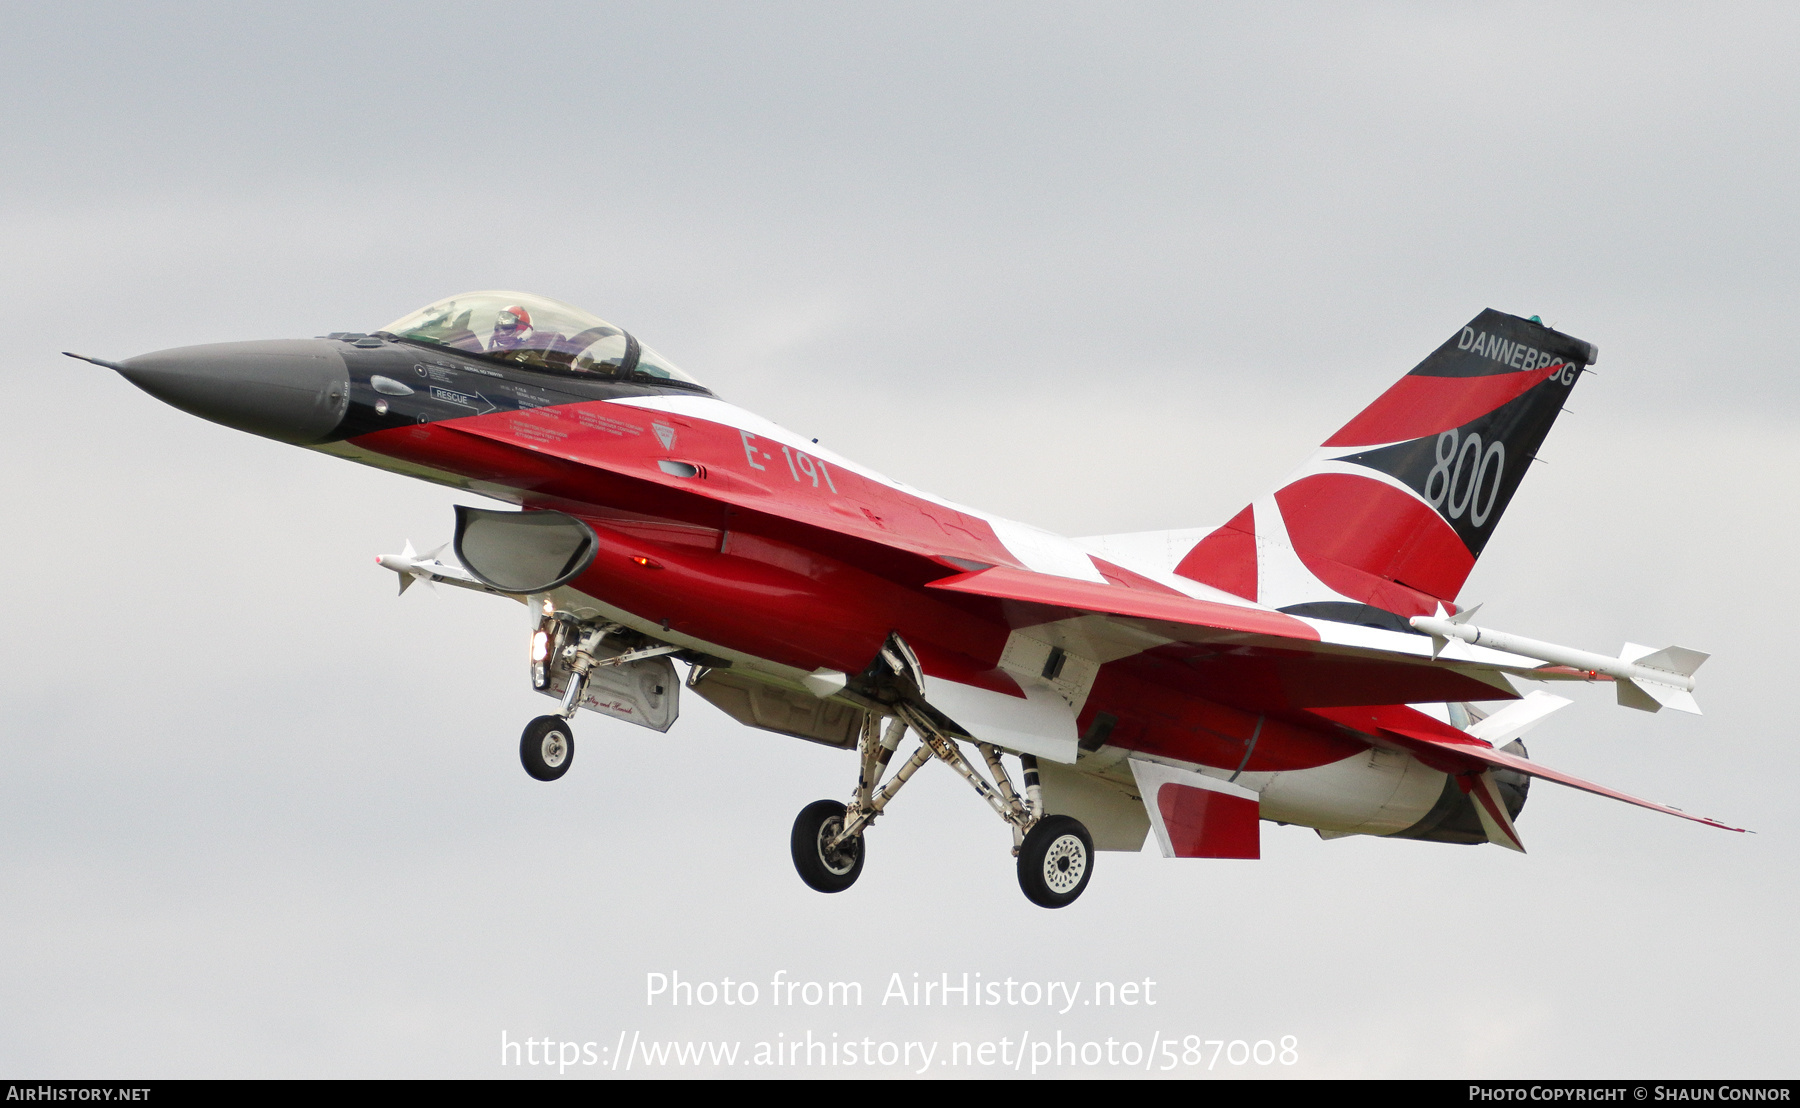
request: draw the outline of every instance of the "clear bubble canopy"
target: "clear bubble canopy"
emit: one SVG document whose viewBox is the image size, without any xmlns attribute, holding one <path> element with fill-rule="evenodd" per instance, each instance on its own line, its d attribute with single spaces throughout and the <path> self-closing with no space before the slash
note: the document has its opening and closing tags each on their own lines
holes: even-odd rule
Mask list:
<svg viewBox="0 0 1800 1108">
<path fill-rule="evenodd" d="M 571 305 L 545 297 L 515 291 L 493 290 L 467 293 L 439 300 L 390 324 L 383 330 L 399 337 L 546 370 L 571 374 L 667 381 L 698 387 L 699 383 L 625 331 Z"/>
</svg>

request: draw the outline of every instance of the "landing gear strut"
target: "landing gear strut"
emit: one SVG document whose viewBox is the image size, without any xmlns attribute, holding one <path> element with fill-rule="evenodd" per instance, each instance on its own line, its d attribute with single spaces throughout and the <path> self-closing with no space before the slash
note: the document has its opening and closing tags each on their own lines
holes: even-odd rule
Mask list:
<svg viewBox="0 0 1800 1108">
<path fill-rule="evenodd" d="M 616 629 L 615 625 L 577 628 L 554 617 L 546 603 L 545 612 L 532 638 L 531 673 L 533 686 L 543 690 L 548 684 L 552 655 L 561 654 L 568 659 L 571 670 L 561 712 L 556 715 L 539 716 L 528 723 L 521 736 L 520 756 L 525 772 L 535 780 L 547 782 L 558 780 L 571 766 L 574 752 L 573 733 L 568 721 L 579 707 L 589 671 L 597 664 L 593 653 L 608 633 Z"/>
<path fill-rule="evenodd" d="M 859 744 L 860 770 L 855 792 L 848 805 L 823 799 L 805 807 L 795 821 L 790 844 L 797 872 L 807 885 L 821 892 L 839 892 L 851 886 L 860 874 L 865 856 L 864 833 L 918 769 L 935 757 L 959 773 L 1012 829 L 1020 886 L 1029 900 L 1042 907 L 1059 908 L 1072 903 L 1085 890 L 1093 869 L 1093 840 L 1083 825 L 1069 815 L 1045 815 L 1034 756 L 1020 755 L 1026 781 L 1023 797 L 1016 791 L 1002 763 L 999 749 L 988 743 L 975 743 L 992 776 L 992 784 L 965 758 L 958 741 L 938 725 L 930 714 L 908 702 L 892 706 L 893 716 L 883 732 L 878 714 L 868 715 Z M 917 733 L 920 745 L 883 784 L 881 779 L 907 730 Z"/>
<path fill-rule="evenodd" d="M 673 670 L 666 661 L 658 663 L 668 671 L 667 682 L 653 673 L 646 684 L 634 690 L 632 677 L 617 678 L 608 683 L 607 674 L 630 674 L 629 668 L 677 652 L 680 648 L 629 634 L 617 624 L 582 622 L 553 611 L 547 600 L 535 625 L 531 643 L 531 678 L 534 689 L 562 697 L 560 712 L 531 720 L 521 739 L 521 760 L 528 775 L 539 781 L 555 781 L 567 771 L 573 756 L 573 735 L 567 721 L 583 706 L 664 731 L 673 719 L 672 701 L 662 701 L 665 688 L 673 684 Z M 644 708 L 669 708 L 661 723 Z M 559 693 L 556 689 L 559 674 L 564 684 Z M 597 696 L 588 694 L 595 687 L 602 689 Z M 653 684 L 654 697 L 647 691 Z"/>
</svg>

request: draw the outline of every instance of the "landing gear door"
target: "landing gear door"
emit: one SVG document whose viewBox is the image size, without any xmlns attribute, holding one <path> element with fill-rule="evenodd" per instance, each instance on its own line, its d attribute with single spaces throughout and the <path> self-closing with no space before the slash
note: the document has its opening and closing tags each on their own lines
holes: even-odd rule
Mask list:
<svg viewBox="0 0 1800 1108">
<path fill-rule="evenodd" d="M 680 683 L 673 662 L 665 655 L 616 666 L 597 666 L 590 671 L 579 707 L 660 732 L 667 732 L 677 718 Z M 560 701 L 565 695 L 573 672 L 565 665 L 552 660 L 546 675 L 546 683 L 539 691 Z M 609 652 L 603 649 L 595 655 L 602 660 L 622 652 L 616 649 Z"/>
</svg>

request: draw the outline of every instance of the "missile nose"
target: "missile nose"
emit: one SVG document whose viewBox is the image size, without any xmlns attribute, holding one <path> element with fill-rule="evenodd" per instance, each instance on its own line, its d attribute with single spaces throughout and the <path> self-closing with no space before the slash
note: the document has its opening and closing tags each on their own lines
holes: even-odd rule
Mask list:
<svg viewBox="0 0 1800 1108">
<path fill-rule="evenodd" d="M 324 442 L 343 419 L 349 404 L 349 374 L 344 360 L 330 340 L 271 340 L 212 344 L 169 349 L 133 357 L 111 366 L 135 385 L 168 404 L 210 421 L 288 443 L 305 444 Z"/>
</svg>

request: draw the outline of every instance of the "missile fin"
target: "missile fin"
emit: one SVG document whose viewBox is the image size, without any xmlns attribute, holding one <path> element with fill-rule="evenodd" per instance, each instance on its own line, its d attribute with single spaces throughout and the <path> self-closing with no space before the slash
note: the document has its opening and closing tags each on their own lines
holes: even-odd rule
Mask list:
<svg viewBox="0 0 1800 1108">
<path fill-rule="evenodd" d="M 1692 692 L 1649 680 L 1618 679 L 1615 683 L 1619 705 L 1655 713 L 1664 707 L 1690 714 L 1698 715 L 1702 713 Z"/>
<path fill-rule="evenodd" d="M 1710 658 L 1709 654 L 1678 646 L 1671 646 L 1658 650 L 1627 642 L 1620 655 L 1621 660 L 1648 668 L 1664 670 L 1685 677 L 1690 677 Z"/>
</svg>

